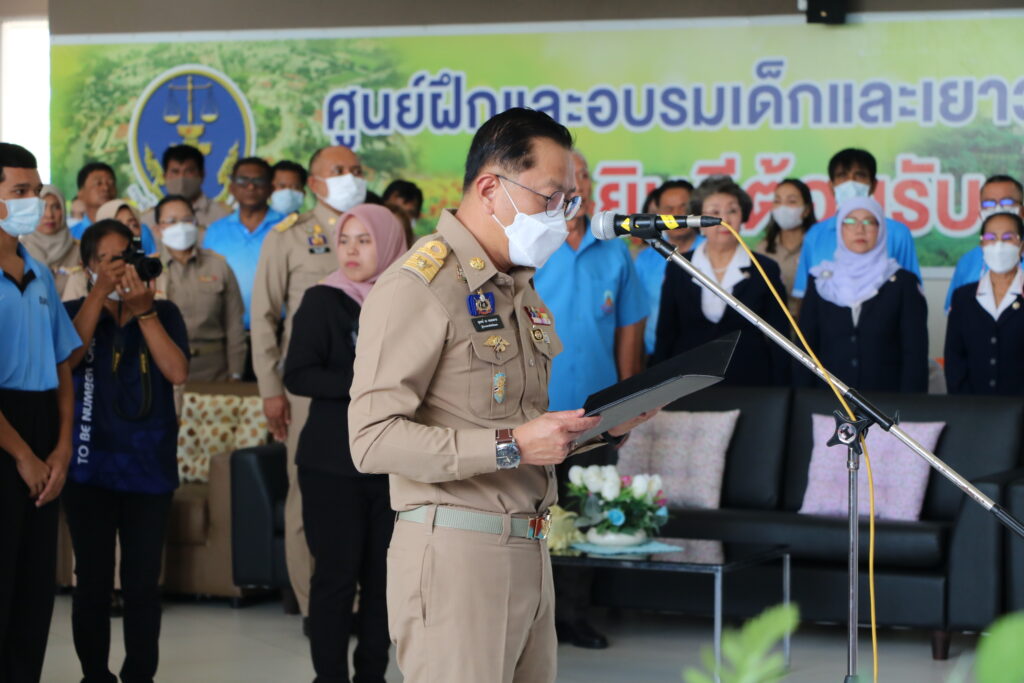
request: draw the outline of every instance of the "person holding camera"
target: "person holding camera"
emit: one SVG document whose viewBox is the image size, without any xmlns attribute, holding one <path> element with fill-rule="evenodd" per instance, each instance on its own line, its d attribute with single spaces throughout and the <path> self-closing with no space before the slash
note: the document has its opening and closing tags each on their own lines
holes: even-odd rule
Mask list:
<svg viewBox="0 0 1024 683">
<path fill-rule="evenodd" d="M 115 544 L 119 538 L 121 550 L 120 575 L 124 606 L 124 641 L 126 656 L 119 677 L 125 683 L 152 681 L 157 668 L 161 613 L 159 585 L 162 551 L 173 491 L 178 485 L 176 446 L 178 426 L 174 408 L 173 387 L 185 383 L 189 365 L 187 329 L 177 306 L 170 301 L 154 299 L 153 279 L 159 275 L 159 262 L 142 254 L 130 230 L 117 220 L 101 220 L 86 230 L 80 243 L 81 258 L 90 275 L 91 287 L 87 296 L 65 304 L 84 345 L 69 357 L 75 387 L 75 418 L 72 459 L 64 498 L 75 557 L 76 584 L 72 602 L 73 639 L 83 672 L 83 683 L 117 682 L 109 667 L 111 594 L 114 586 Z"/>
</svg>

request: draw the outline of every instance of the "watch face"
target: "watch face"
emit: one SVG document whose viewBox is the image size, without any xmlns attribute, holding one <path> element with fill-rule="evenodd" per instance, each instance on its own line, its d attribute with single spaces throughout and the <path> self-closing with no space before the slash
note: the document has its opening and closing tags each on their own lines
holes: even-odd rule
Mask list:
<svg viewBox="0 0 1024 683">
<path fill-rule="evenodd" d="M 496 445 L 496 453 L 497 465 L 499 469 L 511 469 L 517 467 L 520 461 L 520 454 L 517 445 L 513 442 L 509 443 L 500 443 Z"/>
</svg>

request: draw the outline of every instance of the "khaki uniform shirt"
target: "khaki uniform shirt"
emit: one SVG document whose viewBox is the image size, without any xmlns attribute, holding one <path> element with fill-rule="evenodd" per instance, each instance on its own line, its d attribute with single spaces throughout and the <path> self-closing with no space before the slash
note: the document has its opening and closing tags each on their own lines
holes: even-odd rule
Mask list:
<svg viewBox="0 0 1024 683">
<path fill-rule="evenodd" d="M 199 237 L 197 244 L 201 244 L 207 227 L 215 221 L 232 213 L 233 209 L 228 205 L 213 200 L 201 193 L 192 206 L 199 231 Z M 147 210 L 142 216 L 141 222 L 151 227 L 155 241 L 159 242 L 158 232 L 154 227 L 156 222 L 155 217 L 155 207 Z"/>
<path fill-rule="evenodd" d="M 165 269 L 155 282 L 158 298 L 166 298 L 177 305 L 186 324 L 192 355 L 198 357 L 207 354 L 226 354 L 228 375 L 240 376 L 244 373 L 246 352 L 246 338 L 243 321 L 244 305 L 235 275 L 223 257 L 213 252 L 197 248 L 193 249 L 189 260 L 183 264 L 174 259 L 165 247 L 158 255 Z"/>
<path fill-rule="evenodd" d="M 90 277 L 88 271 L 82 266 L 68 274 L 61 295 L 61 300 L 65 302 L 72 301 L 88 296 Z"/>
<path fill-rule="evenodd" d="M 533 286 L 533 269 L 516 267 L 507 274 L 497 270 L 470 232 L 449 212 L 442 212 L 437 233 L 422 239 L 380 277 L 362 306 L 349 414 L 351 453 L 356 466 L 361 472 L 390 473 L 392 507 L 399 511 L 432 504 L 516 515 L 534 515 L 547 509 L 558 497 L 553 468 L 523 465 L 516 469 L 496 470 L 495 429 L 516 427 L 547 412 L 550 361 L 561 349 L 552 318 Z M 476 300 L 494 298 L 492 315 L 471 315 L 469 298 Z"/>
<path fill-rule="evenodd" d="M 291 331 L 291 317 L 298 309 L 305 291 L 339 268 L 334 247 L 338 215 L 319 203 L 313 210 L 300 215 L 292 214 L 272 229 L 265 237 L 260 253 L 251 299 L 250 324 L 253 364 L 261 397 L 268 398 L 285 394 L 281 374 L 281 364 L 287 350 Z M 285 320 L 281 319 L 281 309 L 285 309 Z"/>
<path fill-rule="evenodd" d="M 64 301 L 64 293 L 67 288 L 69 281 L 76 273 L 80 273 L 84 270 L 80 262 L 80 253 L 77 239 L 72 247 L 64 255 L 49 267 L 54 278 L 57 291 Z M 26 245 L 30 255 L 41 263 L 46 264 L 45 258 L 30 247 Z"/>
</svg>

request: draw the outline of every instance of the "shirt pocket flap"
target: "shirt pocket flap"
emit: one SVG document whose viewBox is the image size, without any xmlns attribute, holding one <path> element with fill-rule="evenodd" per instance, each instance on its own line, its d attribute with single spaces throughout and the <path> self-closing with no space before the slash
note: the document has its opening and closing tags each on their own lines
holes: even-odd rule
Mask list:
<svg viewBox="0 0 1024 683">
<path fill-rule="evenodd" d="M 471 335 L 471 343 L 474 353 L 481 361 L 494 365 L 504 365 L 519 355 L 519 347 L 515 335 L 507 332 L 504 334 L 485 332 Z"/>
</svg>

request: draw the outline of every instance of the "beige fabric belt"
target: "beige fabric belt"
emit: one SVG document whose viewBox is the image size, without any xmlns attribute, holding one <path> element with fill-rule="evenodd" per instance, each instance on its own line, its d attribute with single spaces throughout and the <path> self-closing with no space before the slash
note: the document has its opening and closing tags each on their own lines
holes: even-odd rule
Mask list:
<svg viewBox="0 0 1024 683">
<path fill-rule="evenodd" d="M 433 526 L 500 535 L 504 533 L 504 524 L 502 515 L 463 510 L 438 506 L 434 515 Z M 550 512 L 531 518 L 511 518 L 511 536 L 535 540 L 541 540 L 547 538 L 550 522 Z M 421 524 L 426 522 L 430 506 L 422 506 L 398 513 L 398 519 Z"/>
</svg>

